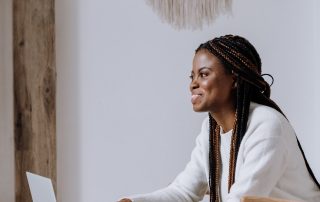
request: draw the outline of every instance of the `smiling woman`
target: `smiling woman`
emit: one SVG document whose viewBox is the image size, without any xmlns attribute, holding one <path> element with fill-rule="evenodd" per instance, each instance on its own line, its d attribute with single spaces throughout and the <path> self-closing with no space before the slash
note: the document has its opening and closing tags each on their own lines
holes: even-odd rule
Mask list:
<svg viewBox="0 0 320 202">
<path fill-rule="evenodd" d="M 185 168 L 168 187 L 148 194 L 135 195 L 121 199 L 120 202 L 166 202 L 181 201 L 190 202 L 202 200 L 206 193 L 210 192 L 210 201 L 239 202 L 242 197 L 251 195 L 312 202 L 320 201 L 320 187 L 307 162 L 294 130 L 279 107 L 270 97 L 270 87 L 263 77 L 260 57 L 253 45 L 243 37 L 230 35 L 226 35 L 209 41 L 200 45 L 197 49 L 194 57 L 191 78 L 190 90 L 192 95 L 191 100 L 195 112 L 208 112 L 208 117 L 203 122 L 200 133 L 196 140 L 196 145 L 191 155 L 191 159 Z"/>
</svg>

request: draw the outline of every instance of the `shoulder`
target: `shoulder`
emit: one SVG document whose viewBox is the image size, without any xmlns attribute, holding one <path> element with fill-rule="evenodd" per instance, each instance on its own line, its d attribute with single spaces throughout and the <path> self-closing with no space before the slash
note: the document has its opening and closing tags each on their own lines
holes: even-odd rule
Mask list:
<svg viewBox="0 0 320 202">
<path fill-rule="evenodd" d="M 207 116 L 203 119 L 201 127 L 201 130 L 205 130 L 208 131 L 209 129 L 209 116 Z"/>
<path fill-rule="evenodd" d="M 283 129 L 288 127 L 290 125 L 286 118 L 279 112 L 271 107 L 252 102 L 251 101 L 249 112 L 248 122 L 247 127 L 247 131 L 248 135 L 252 134 L 253 133 L 258 134 L 254 137 L 267 138 L 272 137 L 281 136 L 284 131 Z"/>
<path fill-rule="evenodd" d="M 202 141 L 206 141 L 208 137 L 209 133 L 209 118 L 207 115 L 203 120 L 201 125 L 201 129 L 199 135 L 198 134 L 197 139 L 201 140 Z"/>
<path fill-rule="evenodd" d="M 209 118 L 207 115 L 203 120 L 201 125 L 201 129 L 197 137 L 196 138 L 196 143 L 203 146 L 200 147 L 206 147 L 208 143 L 209 133 Z"/>
<path fill-rule="evenodd" d="M 259 121 L 269 121 L 274 120 L 283 121 L 287 119 L 279 112 L 277 110 L 265 105 L 260 104 L 253 102 L 250 103 L 249 116 L 249 120 L 251 117 L 251 119 Z"/>
<path fill-rule="evenodd" d="M 243 158 L 252 153 L 250 152 L 255 150 L 255 154 L 261 152 L 261 156 L 269 156 L 273 154 L 277 154 L 279 158 L 282 154 L 283 155 L 287 156 L 292 146 L 296 144 L 295 132 L 285 116 L 276 110 L 270 107 L 252 102 L 250 105 L 249 118 L 248 117 L 247 129 L 240 146 L 239 153 L 242 153 Z"/>
</svg>

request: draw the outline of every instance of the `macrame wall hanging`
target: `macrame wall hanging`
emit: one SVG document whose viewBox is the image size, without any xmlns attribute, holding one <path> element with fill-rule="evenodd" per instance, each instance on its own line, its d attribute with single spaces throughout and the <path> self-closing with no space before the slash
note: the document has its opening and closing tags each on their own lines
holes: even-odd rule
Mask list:
<svg viewBox="0 0 320 202">
<path fill-rule="evenodd" d="M 227 13 L 231 13 L 232 5 L 232 0 L 146 0 L 147 4 L 152 7 L 155 13 L 161 18 L 163 22 L 169 23 L 172 27 L 178 30 L 185 29 L 192 29 L 190 30 L 202 29 L 203 25 L 206 24 L 208 25 L 214 22 L 217 17 L 221 14 Z"/>
</svg>

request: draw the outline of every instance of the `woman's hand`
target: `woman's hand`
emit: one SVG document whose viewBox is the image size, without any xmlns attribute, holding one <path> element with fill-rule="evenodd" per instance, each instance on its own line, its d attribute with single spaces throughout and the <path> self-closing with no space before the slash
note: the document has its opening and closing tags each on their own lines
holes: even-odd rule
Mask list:
<svg viewBox="0 0 320 202">
<path fill-rule="evenodd" d="M 132 202 L 130 199 L 124 198 L 119 201 L 117 202 Z"/>
</svg>

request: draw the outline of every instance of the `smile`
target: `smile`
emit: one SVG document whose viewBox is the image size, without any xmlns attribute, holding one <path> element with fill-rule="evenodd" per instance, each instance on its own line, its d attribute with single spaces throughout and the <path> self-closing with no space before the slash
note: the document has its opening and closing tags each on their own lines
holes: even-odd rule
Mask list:
<svg viewBox="0 0 320 202">
<path fill-rule="evenodd" d="M 192 94 L 191 100 L 192 104 L 195 104 L 197 101 L 202 95 L 200 94 L 194 94 L 193 96 Z"/>
</svg>

